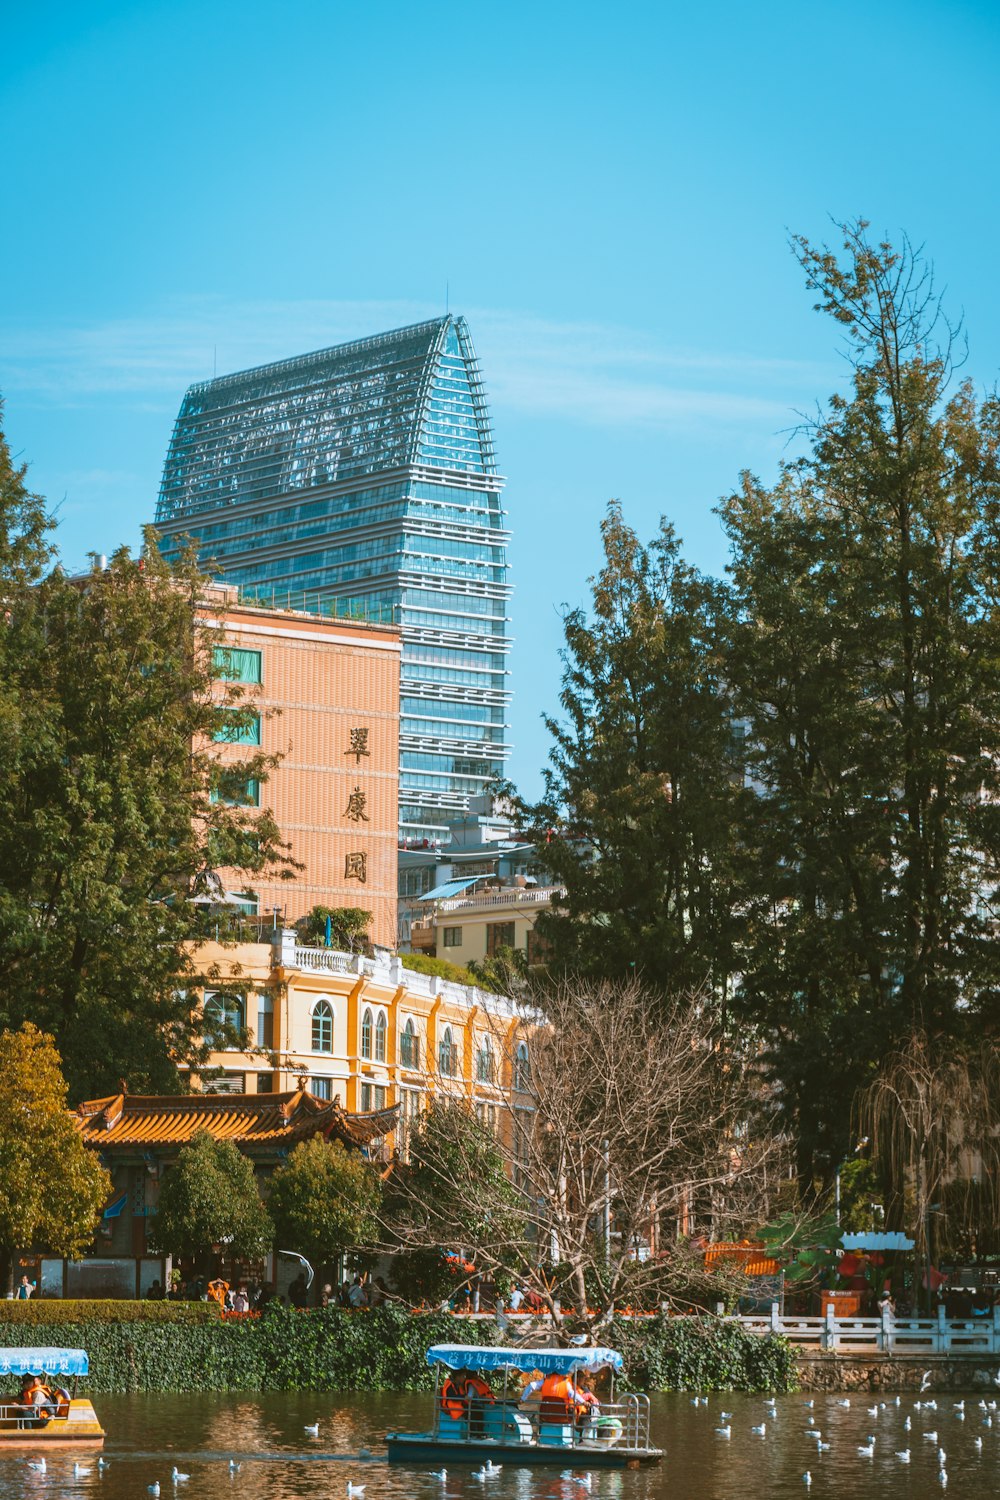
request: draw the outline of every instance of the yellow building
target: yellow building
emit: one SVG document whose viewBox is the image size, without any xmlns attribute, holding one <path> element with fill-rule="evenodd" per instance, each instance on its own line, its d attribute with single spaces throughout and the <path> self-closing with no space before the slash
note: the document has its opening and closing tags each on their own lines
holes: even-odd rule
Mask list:
<svg viewBox="0 0 1000 1500">
<path fill-rule="evenodd" d="M 408 1129 L 434 1096 L 465 1100 L 500 1136 L 509 1137 L 511 1108 L 524 1107 L 530 1064 L 518 1006 L 505 997 L 407 970 L 399 958 L 369 958 L 298 944 L 293 930 L 278 929 L 274 944 L 200 945 L 198 957 L 202 972 L 218 972 L 220 989 L 207 985 L 201 994 L 209 1035 L 225 1026 L 247 1029 L 250 1050 L 216 1050 L 197 1082 L 205 1090 L 238 1093 L 272 1093 L 303 1087 L 319 1100 L 337 1101 L 351 1114 L 399 1106 L 399 1129 L 385 1141 L 385 1155 L 405 1146 Z"/>
</svg>

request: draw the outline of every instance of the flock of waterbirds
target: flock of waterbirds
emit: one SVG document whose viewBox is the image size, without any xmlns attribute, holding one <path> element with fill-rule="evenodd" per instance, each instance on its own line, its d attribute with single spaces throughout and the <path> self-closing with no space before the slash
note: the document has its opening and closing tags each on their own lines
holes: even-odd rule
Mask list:
<svg viewBox="0 0 1000 1500">
<path fill-rule="evenodd" d="M 915 1433 L 912 1415 L 908 1412 L 903 1421 L 901 1447 L 895 1448 L 890 1433 L 869 1432 L 864 1443 L 854 1443 L 857 1461 L 870 1460 L 889 1443 L 894 1462 L 905 1465 L 923 1450 L 923 1442 L 933 1445 L 928 1451 L 937 1462 L 937 1479 L 943 1489 L 948 1486 L 947 1451 L 943 1444 L 948 1438 L 947 1423 L 964 1424 L 967 1416 L 978 1418 L 979 1424 L 989 1430 L 994 1428 L 995 1420 L 1000 1433 L 1000 1403 L 980 1397 L 957 1400 L 931 1398 L 912 1401 L 912 1411 L 920 1421 L 936 1423 Z M 807 1413 L 804 1437 L 814 1445 L 818 1457 L 832 1450 L 832 1441 L 826 1440 L 812 1413 L 815 1406 L 815 1397 L 801 1401 Z M 904 1399 L 897 1394 L 891 1399 L 864 1406 L 874 1425 L 888 1426 L 885 1418 L 901 1414 Z M 765 1398 L 763 1420 L 750 1426 L 748 1436 L 765 1441 L 779 1420 L 777 1401 L 773 1398 Z M 715 1433 L 720 1440 L 731 1441 L 733 1432 L 732 1413 L 721 1411 Z M 977 1433 L 971 1440 L 971 1452 L 981 1459 L 984 1447 L 982 1435 Z M 926 1393 L 931 1383 L 931 1371 L 923 1371 L 918 1398 Z M 813 1482 L 813 1470 L 807 1467 L 801 1479 L 808 1490 Z M 708 1406 L 707 1395 L 692 1398 L 692 1407 Z M 837 1398 L 836 1406 L 847 1409 L 853 1405 L 850 1397 Z M 968 1437 L 962 1438 L 963 1429 L 960 1425 L 951 1429 L 957 1439 L 969 1443 Z M 921 1440 L 917 1450 L 912 1445 L 911 1435 Z M 999 1369 L 992 1382 L 1000 1388 Z"/>
<path fill-rule="evenodd" d="M 937 1463 L 937 1479 L 943 1489 L 948 1483 L 946 1440 L 950 1440 L 947 1424 L 952 1423 L 951 1434 L 968 1446 L 969 1440 L 963 1425 L 969 1417 L 1000 1436 L 1000 1404 L 996 1398 L 920 1399 L 930 1387 L 930 1371 L 923 1372 L 919 1395 L 902 1421 L 902 1447 L 894 1448 L 893 1441 L 899 1437 L 888 1424 L 893 1416 L 900 1417 L 904 1403 L 901 1395 L 871 1405 L 859 1398 L 876 1429 L 863 1443 L 854 1443 L 857 1461 L 874 1459 L 877 1452 L 887 1448 L 896 1463 L 906 1465 L 926 1450 Z M 776 1398 L 765 1398 L 762 1420 L 749 1426 L 748 1437 L 765 1442 L 787 1421 L 788 1407 L 780 1414 Z M 800 1403 L 806 1412 L 803 1436 L 812 1444 L 819 1459 L 833 1447 L 814 1418 L 815 1398 L 807 1398 Z M 174 1465 L 166 1481 L 155 1480 L 146 1486 L 148 1494 L 156 1500 L 164 1493 L 175 1495 L 191 1478 Z M 102 1475 L 112 1463 L 101 1455 L 95 1462 L 73 1462 L 72 1471 L 75 1481 Z M 577 1474 L 567 1468 L 559 1475 L 567 1487 L 590 1492 L 593 1481 L 591 1472 Z M 471 1478 L 484 1486 L 501 1475 L 503 1466 L 487 1459 L 480 1468 L 471 1471 Z M 733 1412 L 721 1411 L 714 1431 L 717 1438 L 729 1442 L 733 1435 Z M 363 1500 L 366 1486 L 348 1479 L 345 1488 L 346 1500 Z M 26 1460 L 27 1468 L 44 1477 L 50 1471 L 45 1457 Z M 971 1452 L 981 1458 L 985 1447 L 981 1432 L 971 1438 Z M 234 1479 L 242 1470 L 242 1463 L 232 1458 L 228 1460 L 229 1476 Z M 305 1436 L 319 1438 L 320 1422 L 304 1425 Z M 430 1478 L 443 1485 L 449 1476 L 445 1468 L 431 1472 Z M 691 1406 L 708 1408 L 709 1396 L 694 1396 Z M 808 1467 L 801 1475 L 807 1489 L 813 1484 L 813 1471 Z M 836 1399 L 836 1405 L 847 1410 L 853 1405 L 850 1396 Z M 361 1448 L 358 1459 L 371 1459 L 371 1450 Z M 913 1413 L 920 1423 L 935 1423 L 914 1429 Z M 1000 1389 L 1000 1369 L 992 1381 Z"/>
</svg>

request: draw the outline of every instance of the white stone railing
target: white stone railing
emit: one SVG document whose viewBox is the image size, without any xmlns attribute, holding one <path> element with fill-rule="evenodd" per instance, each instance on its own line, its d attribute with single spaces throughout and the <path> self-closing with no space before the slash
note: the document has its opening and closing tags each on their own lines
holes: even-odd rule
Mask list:
<svg viewBox="0 0 1000 1500">
<path fill-rule="evenodd" d="M 780 1334 L 796 1346 L 846 1354 L 884 1353 L 896 1357 L 921 1357 L 932 1354 L 953 1356 L 1000 1356 L 1000 1307 L 993 1308 L 990 1317 L 948 1320 L 942 1307 L 934 1317 L 893 1318 L 889 1314 L 871 1318 L 836 1317 L 830 1308 L 823 1317 L 781 1316 L 775 1302 L 769 1314 L 732 1317 L 726 1320 L 738 1323 L 750 1332 Z"/>
<path fill-rule="evenodd" d="M 410 993 L 433 999 L 440 996 L 453 1004 L 467 1009 L 482 1008 L 491 1013 L 514 1016 L 517 1011 L 517 1006 L 506 997 L 471 986 L 464 986 L 406 968 L 399 957 L 370 958 L 323 947 L 301 946 L 295 940 L 294 930 L 284 929 L 278 933 L 275 945 L 275 960 L 281 967 L 309 972 L 325 972 L 368 978 L 389 988 L 405 987 Z"/>
<path fill-rule="evenodd" d="M 475 909 L 490 909 L 529 905 L 542 905 L 551 903 L 554 898 L 565 894 L 565 887 L 555 886 L 551 887 L 513 887 L 495 891 L 486 891 L 478 895 L 450 897 L 434 903 L 436 911 L 444 913 Z"/>
</svg>

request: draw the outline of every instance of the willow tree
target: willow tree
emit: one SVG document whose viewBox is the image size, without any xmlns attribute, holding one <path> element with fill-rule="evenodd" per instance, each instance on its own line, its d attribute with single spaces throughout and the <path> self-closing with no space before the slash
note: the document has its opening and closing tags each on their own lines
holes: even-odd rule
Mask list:
<svg viewBox="0 0 1000 1500">
<path fill-rule="evenodd" d="M 975 1251 L 977 1239 L 1000 1223 L 1000 1051 L 987 1040 L 965 1048 L 944 1048 L 918 1031 L 886 1057 L 876 1077 L 858 1097 L 857 1119 L 870 1141 L 869 1154 L 889 1183 L 914 1234 L 917 1262 L 929 1301 L 931 1290 L 932 1239 L 965 1240 Z M 933 1234 L 937 1224 L 943 1233 Z"/>
<path fill-rule="evenodd" d="M 807 454 L 786 464 L 773 488 L 746 474 L 721 511 L 731 543 L 735 625 L 728 661 L 755 797 L 745 806 L 740 1003 L 743 1014 L 769 1040 L 771 1064 L 798 1143 L 801 1181 L 832 1174 L 850 1149 L 850 1101 L 897 1041 L 917 1028 L 942 1048 L 995 1014 L 1000 954 L 997 899 L 1000 873 L 1000 402 L 954 381 L 954 332 L 943 317 L 929 268 L 908 244 L 874 243 L 862 221 L 843 226 L 843 253 L 793 242 L 808 284 L 845 336 L 852 383 L 809 424 Z"/>
</svg>

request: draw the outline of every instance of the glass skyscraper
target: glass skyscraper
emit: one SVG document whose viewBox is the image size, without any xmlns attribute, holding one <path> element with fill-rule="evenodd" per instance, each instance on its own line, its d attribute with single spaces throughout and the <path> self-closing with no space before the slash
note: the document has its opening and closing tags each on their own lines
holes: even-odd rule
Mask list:
<svg viewBox="0 0 1000 1500">
<path fill-rule="evenodd" d="M 504 766 L 506 729 L 508 628 L 507 545 L 489 414 L 474 349 L 464 318 L 447 316 L 400 330 L 194 385 L 183 399 L 167 454 L 156 515 L 163 553 L 174 556 L 185 534 L 196 540 L 202 560 L 250 601 L 398 624 L 402 633 L 400 833 L 404 839 L 444 838 L 447 826 Z"/>
</svg>

